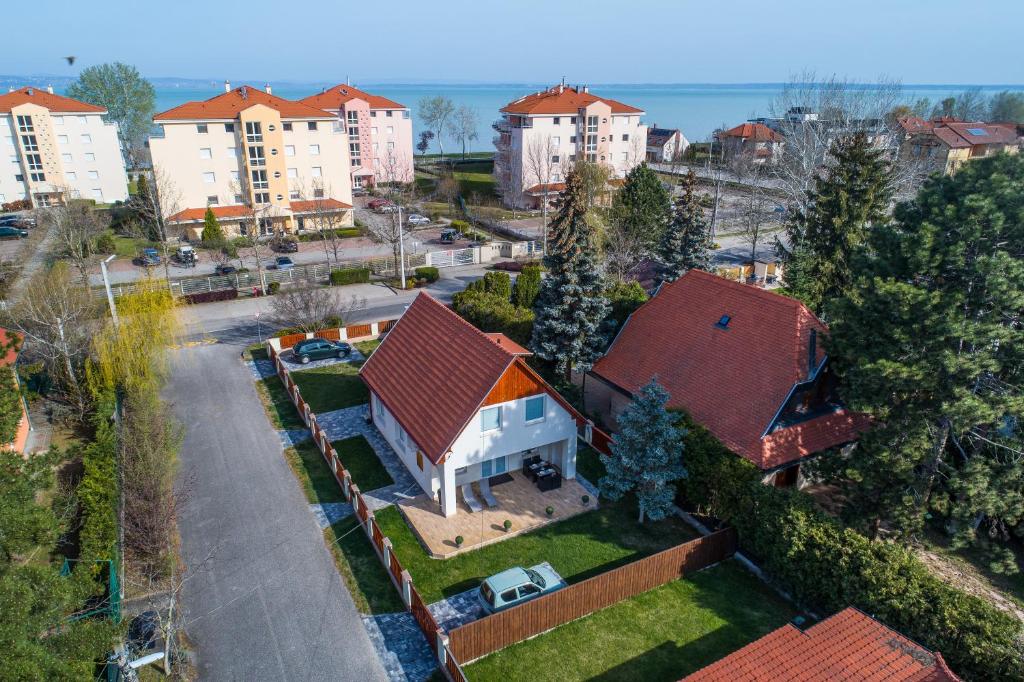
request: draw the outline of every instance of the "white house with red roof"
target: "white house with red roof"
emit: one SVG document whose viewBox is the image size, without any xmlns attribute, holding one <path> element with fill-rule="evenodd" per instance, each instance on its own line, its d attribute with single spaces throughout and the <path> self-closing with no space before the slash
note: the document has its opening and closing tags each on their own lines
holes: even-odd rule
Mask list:
<svg viewBox="0 0 1024 682">
<path fill-rule="evenodd" d="M 558 190 L 551 188 L 562 182 L 570 165 L 578 158 L 607 166 L 613 178 L 622 178 L 645 159 L 647 148 L 647 127 L 641 120 L 645 112 L 640 108 L 591 93 L 588 86 L 568 86 L 563 83 L 522 97 L 508 104 L 500 110 L 502 117 L 493 126 L 498 133 L 494 141 L 496 148 L 494 173 L 506 205 L 527 208 L 537 206 Z"/>
<path fill-rule="evenodd" d="M 359 371 L 371 394 L 370 411 L 373 422 L 423 489 L 438 502 L 443 516 L 456 515 L 458 499 L 464 499 L 471 509 L 488 502 L 490 479 L 522 469 L 524 459 L 539 459 L 537 486 L 558 487 L 563 479 L 575 479 L 577 432 L 587 421 L 525 363 L 530 353 L 501 334 L 485 334 L 422 291 Z"/>
<path fill-rule="evenodd" d="M 107 109 L 56 94 L 49 88 L 25 87 L 0 95 L 0 158 L 4 159 L 5 169 L 0 175 L 0 204 L 29 199 L 34 207 L 58 203 L 65 194 L 102 203 L 124 202 L 128 197 L 128 183 L 116 124 L 105 120 Z"/>
<path fill-rule="evenodd" d="M 655 377 L 670 393 L 669 408 L 681 408 L 732 451 L 750 461 L 765 474 L 765 480 L 780 485 L 798 484 L 800 461 L 809 456 L 854 441 L 868 425 L 866 416 L 848 411 L 838 399 L 823 342 L 829 329 L 800 301 L 693 269 L 674 282 L 663 285 L 654 296 L 631 315 L 608 350 L 585 377 L 584 395 L 586 411 L 599 415 L 610 426 L 640 388 Z"/>
<path fill-rule="evenodd" d="M 744 157 L 757 164 L 769 164 L 777 162 L 782 154 L 784 142 L 783 136 L 763 123 L 757 122 L 747 122 L 726 130 L 717 132 L 716 136 L 726 158 Z"/>
</svg>

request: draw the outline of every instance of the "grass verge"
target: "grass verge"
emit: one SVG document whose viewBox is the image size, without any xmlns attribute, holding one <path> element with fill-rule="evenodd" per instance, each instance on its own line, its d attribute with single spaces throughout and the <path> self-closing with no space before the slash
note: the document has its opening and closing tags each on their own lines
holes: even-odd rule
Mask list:
<svg viewBox="0 0 1024 682">
<path fill-rule="evenodd" d="M 285 450 L 285 457 L 301 484 L 308 500 L 312 503 L 327 503 L 344 502 L 345 498 L 330 469 L 319 450 L 312 440 L 307 440 Z M 343 464 L 361 490 L 368 491 L 390 485 L 394 482 L 367 440 L 362 435 L 332 442 Z"/>
<path fill-rule="evenodd" d="M 363 491 L 369 491 L 391 485 L 394 481 L 365 437 L 360 435 L 336 441 L 332 443 L 342 463 L 351 476 L 354 483 Z"/>
<path fill-rule="evenodd" d="M 301 395 L 309 405 L 311 410 L 318 415 L 340 409 L 367 403 L 370 399 L 368 390 L 358 374 L 359 364 L 341 362 L 317 368 L 292 372 L 291 377 L 299 387 Z"/>
<path fill-rule="evenodd" d="M 467 677 L 477 682 L 529 679 L 535 682 L 575 680 L 676 680 L 705 666 L 781 626 L 793 617 L 793 610 L 756 578 L 733 561 L 727 561 L 682 580 L 674 581 L 536 637 L 490 655 L 464 669 Z"/>
<path fill-rule="evenodd" d="M 355 342 L 354 345 L 367 359 L 377 348 L 381 344 L 381 339 L 374 339 L 370 340 Z"/>
<path fill-rule="evenodd" d="M 404 605 L 365 533 L 353 515 L 334 524 L 324 531 L 325 543 L 329 546 L 337 568 L 359 611 L 369 614 L 404 612 Z"/>
<path fill-rule="evenodd" d="M 276 429 L 300 429 L 305 427 L 279 377 L 274 375 L 256 382 L 256 387 L 269 419 Z"/>
</svg>

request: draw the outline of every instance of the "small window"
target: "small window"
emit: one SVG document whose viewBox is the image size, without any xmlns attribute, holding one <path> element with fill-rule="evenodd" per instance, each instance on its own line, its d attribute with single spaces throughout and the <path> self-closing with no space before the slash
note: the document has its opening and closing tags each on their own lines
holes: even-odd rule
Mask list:
<svg viewBox="0 0 1024 682">
<path fill-rule="evenodd" d="M 571 117 L 570 120 L 570 124 L 572 125 L 576 125 L 577 123 L 577 118 L 575 117 Z"/>
<path fill-rule="evenodd" d="M 557 155 L 553 155 L 551 159 L 552 163 L 559 163 L 560 159 L 561 158 Z"/>
<path fill-rule="evenodd" d="M 307 122 L 307 124 L 308 130 L 312 131 L 316 131 L 318 128 L 318 123 L 315 121 L 309 121 L 311 122 Z"/>
<path fill-rule="evenodd" d="M 560 117 L 554 117 L 553 122 L 554 125 L 560 125 Z"/>
<path fill-rule="evenodd" d="M 390 135 L 394 133 L 394 127 L 392 126 L 386 126 L 386 134 Z"/>
<path fill-rule="evenodd" d="M 319 155 L 320 153 L 320 146 L 317 144 L 311 144 L 313 145 L 309 145 L 309 154 L 312 155 Z"/>
<path fill-rule="evenodd" d="M 466 466 L 462 466 L 464 467 L 459 467 L 455 469 L 455 472 L 454 472 L 456 476 L 464 474 L 468 471 L 468 467 Z"/>
<path fill-rule="evenodd" d="M 233 159 L 237 158 L 238 151 L 237 147 L 226 147 L 228 157 Z"/>
<path fill-rule="evenodd" d="M 199 155 L 201 159 L 212 159 L 212 153 L 211 148 L 200 148 Z"/>
<path fill-rule="evenodd" d="M 69 171 L 65 173 L 65 175 L 66 179 L 70 181 L 76 181 L 77 177 L 76 173 L 72 171 Z"/>
<path fill-rule="evenodd" d="M 314 188 L 313 192 L 314 198 L 324 198 L 324 192 L 323 188 Z"/>
<path fill-rule="evenodd" d="M 417 450 L 416 455 L 416 459 L 417 465 L 420 470 L 424 470 L 423 454 L 421 450 Z"/>
<path fill-rule="evenodd" d="M 322 173 L 322 167 L 314 166 L 312 167 L 311 168 L 311 176 L 314 177 L 321 177 Z"/>
<path fill-rule="evenodd" d="M 209 195 L 211 196 L 207 196 L 207 204 L 210 205 L 216 205 L 220 202 L 217 195 Z"/>
<path fill-rule="evenodd" d="M 370 114 L 371 117 L 375 117 L 377 116 L 377 112 L 375 111 L 371 111 Z"/>
<path fill-rule="evenodd" d="M 283 131 L 292 131 L 292 123 L 290 122 L 284 122 L 283 121 L 282 126 Z"/>
<path fill-rule="evenodd" d="M 69 143 L 69 139 L 67 135 L 57 135 L 57 140 L 59 144 L 67 144 Z"/>
<path fill-rule="evenodd" d="M 402 118 L 405 119 L 409 119 L 410 117 L 410 112 L 406 110 L 403 110 L 402 114 L 403 114 Z"/>
<path fill-rule="evenodd" d="M 545 396 L 541 395 L 528 398 L 525 401 L 525 422 L 531 422 L 538 421 L 543 419 L 545 415 Z"/>
<path fill-rule="evenodd" d="M 203 172 L 203 181 L 207 184 L 211 184 L 215 183 L 215 174 L 212 172 Z"/>
<path fill-rule="evenodd" d="M 288 157 L 293 157 L 295 154 L 295 149 L 294 145 L 286 145 L 285 148 L 285 155 Z"/>
<path fill-rule="evenodd" d="M 236 130 L 235 129 L 234 123 L 226 123 L 225 122 L 224 127 L 226 133 L 232 133 Z"/>
<path fill-rule="evenodd" d="M 298 177 L 297 174 L 297 169 L 295 168 L 287 168 L 287 177 L 293 179 Z"/>
<path fill-rule="evenodd" d="M 290 190 L 289 195 L 289 199 L 292 200 L 299 200 L 300 198 L 300 194 L 298 190 Z"/>
<path fill-rule="evenodd" d="M 100 202 L 104 201 L 103 200 L 103 196 L 101 188 L 92 188 L 92 198 Z"/>
<path fill-rule="evenodd" d="M 500 596 L 502 602 L 507 603 L 517 600 L 517 590 L 514 588 L 503 592 Z"/>
<path fill-rule="evenodd" d="M 98 171 L 93 170 L 89 170 L 91 171 L 88 171 L 88 175 L 89 179 L 98 179 L 99 177 Z"/>
<path fill-rule="evenodd" d="M 481 418 L 481 431 L 486 432 L 501 429 L 501 406 L 481 410 L 480 414 Z"/>
<path fill-rule="evenodd" d="M 80 139 L 81 143 L 86 144 L 91 144 L 92 140 L 91 135 L 87 134 L 81 134 Z"/>
<path fill-rule="evenodd" d="M 95 161 L 95 154 L 93 153 L 88 153 L 88 152 L 84 154 L 84 159 L 86 162 L 90 162 Z"/>
<path fill-rule="evenodd" d="M 52 119 L 54 125 L 62 125 L 64 124 L 64 120 L 63 116 L 53 116 Z"/>
<path fill-rule="evenodd" d="M 627 134 L 623 134 L 622 137 L 622 141 L 624 141 L 624 142 L 629 140 L 629 135 Z"/>
<path fill-rule="evenodd" d="M 731 316 L 727 315 L 723 315 L 716 324 L 716 326 L 723 329 L 727 328 L 731 320 Z"/>
<path fill-rule="evenodd" d="M 268 127 L 268 131 L 272 132 L 276 130 L 276 126 L 273 124 L 269 124 Z"/>
<path fill-rule="evenodd" d="M 206 124 L 197 124 L 197 133 L 202 134 L 207 134 L 208 132 L 208 125 Z"/>
<path fill-rule="evenodd" d="M 393 115 L 393 111 L 389 110 L 385 113 L 386 117 L 392 117 Z"/>
<path fill-rule="evenodd" d="M 63 153 L 62 156 L 62 161 L 66 163 L 70 163 L 74 160 L 73 159 L 72 155 L 68 153 Z"/>
</svg>

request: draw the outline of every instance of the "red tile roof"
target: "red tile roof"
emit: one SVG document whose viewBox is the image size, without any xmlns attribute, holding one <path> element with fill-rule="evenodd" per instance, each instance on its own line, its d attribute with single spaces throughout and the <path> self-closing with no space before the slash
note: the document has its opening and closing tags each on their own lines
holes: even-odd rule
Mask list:
<svg viewBox="0 0 1024 682">
<path fill-rule="evenodd" d="M 532 352 L 518 344 L 502 333 L 498 332 L 485 332 L 485 336 L 491 339 L 491 341 L 497 344 L 509 352 L 516 355 L 525 356 L 532 355 Z"/>
<path fill-rule="evenodd" d="M 322 119 L 331 117 L 324 111 L 300 102 L 296 102 L 269 94 L 260 89 L 249 86 L 241 86 L 206 100 L 187 102 L 171 109 L 154 115 L 153 121 L 236 119 L 241 111 L 258 104 L 267 106 L 278 111 L 283 119 Z"/>
<path fill-rule="evenodd" d="M 1004 126 L 978 122 L 949 122 L 945 127 L 953 131 L 972 145 L 987 144 L 1017 144 L 1016 132 Z"/>
<path fill-rule="evenodd" d="M 549 183 L 545 184 L 543 183 L 535 185 L 525 190 L 525 193 L 541 195 L 545 193 L 562 193 L 565 189 L 565 183 L 558 182 L 560 183 Z"/>
<path fill-rule="evenodd" d="M 785 403 L 793 386 L 807 378 L 809 334 L 814 329 L 820 338 L 828 329 L 800 301 L 693 269 L 680 279 L 662 286 L 658 293 L 631 315 L 606 355 L 595 364 L 591 372 L 632 394 L 656 376 L 671 395 L 669 406 L 682 408 L 732 450 L 765 471 L 853 439 L 868 425 L 864 417 L 840 411 L 793 424 L 763 436 Z M 824 359 L 823 342 L 816 343 L 815 366 Z M 730 316 L 726 330 L 715 325 L 724 315 Z"/>
<path fill-rule="evenodd" d="M 345 210 L 354 208 L 351 205 L 333 198 L 327 198 L 325 199 L 303 200 L 294 200 L 289 202 L 291 210 L 295 213 L 308 213 L 320 210 L 325 211 Z"/>
<path fill-rule="evenodd" d="M 0 327 L 0 350 L 3 354 L 0 357 L 0 366 L 8 366 L 13 364 L 16 360 L 21 347 L 22 339 L 21 335 Z"/>
<path fill-rule="evenodd" d="M 305 104 L 324 110 L 332 111 L 340 109 L 345 103 L 354 99 L 361 99 L 367 102 L 371 109 L 405 109 L 404 105 L 383 97 L 367 93 L 350 85 L 340 84 L 327 89 L 322 92 L 304 98 L 299 101 Z"/>
<path fill-rule="evenodd" d="M 106 108 L 59 95 L 49 93 L 47 90 L 33 87 L 25 87 L 18 90 L 0 95 L 0 112 L 10 112 L 13 107 L 28 103 L 34 104 L 44 107 L 52 112 L 65 113 L 98 113 L 103 114 L 107 113 Z"/>
<path fill-rule="evenodd" d="M 433 463 L 439 463 L 506 371 L 515 364 L 539 384 L 581 424 L 585 419 L 534 372 L 520 356 L 524 349 L 506 339 L 500 345 L 492 335 L 485 334 L 425 292 L 420 293 L 360 370 L 360 375 L 368 386 L 380 399 L 414 442 Z"/>
<path fill-rule="evenodd" d="M 791 624 L 787 624 L 724 658 L 684 678 L 684 682 L 785 682 L 789 681 L 812 682 L 855 681 L 870 680 L 894 682 L 958 682 L 959 678 L 949 669 L 939 653 L 930 651 L 854 608 L 848 608 L 802 631 Z"/>
<path fill-rule="evenodd" d="M 214 214 L 218 219 L 235 218 L 245 217 L 251 215 L 252 211 L 250 207 L 243 205 L 230 205 L 226 206 L 210 206 Z M 204 221 L 207 208 L 189 208 L 178 212 L 168 217 L 167 221 L 172 223 Z"/>
<path fill-rule="evenodd" d="M 723 137 L 733 137 L 747 139 L 752 139 L 755 141 L 766 141 L 777 142 L 782 141 L 783 137 L 764 124 L 747 122 L 739 125 L 733 128 L 719 133 Z"/>
<path fill-rule="evenodd" d="M 576 114 L 578 110 L 595 102 L 601 101 L 609 105 L 613 114 L 643 114 L 644 110 L 607 98 L 599 97 L 593 94 L 574 87 L 557 85 L 546 90 L 528 95 L 510 103 L 500 110 L 504 113 L 523 114 Z"/>
</svg>

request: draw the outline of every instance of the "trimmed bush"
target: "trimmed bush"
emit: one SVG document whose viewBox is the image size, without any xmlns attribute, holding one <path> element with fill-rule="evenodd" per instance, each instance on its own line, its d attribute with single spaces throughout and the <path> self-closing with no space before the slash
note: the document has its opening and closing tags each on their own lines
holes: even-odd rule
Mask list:
<svg viewBox="0 0 1024 682">
<path fill-rule="evenodd" d="M 278 293 L 280 289 L 280 282 L 275 282 L 270 283 L 268 287 L 268 294 L 273 295 Z"/>
<path fill-rule="evenodd" d="M 340 239 L 360 237 L 363 231 L 356 227 L 350 228 L 339 228 L 334 231 L 335 237 Z M 325 237 L 319 232 L 302 233 L 296 238 L 301 242 L 305 242 L 322 241 Z"/>
<path fill-rule="evenodd" d="M 344 269 L 332 270 L 330 274 L 330 281 L 332 285 L 343 285 L 359 283 L 366 283 L 370 281 L 370 270 L 367 268 L 354 268 L 350 269 Z"/>
<path fill-rule="evenodd" d="M 452 220 L 450 224 L 451 228 L 459 231 L 465 234 L 471 227 L 469 222 L 462 220 Z"/>
<path fill-rule="evenodd" d="M 424 267 L 419 267 L 415 269 L 415 274 L 417 278 L 425 279 L 429 283 L 436 282 L 439 278 L 439 271 L 437 267 L 426 266 Z"/>
<path fill-rule="evenodd" d="M 459 535 L 455 537 L 455 542 L 458 547 L 461 547 L 464 542 L 464 537 L 460 535 Z"/>
<path fill-rule="evenodd" d="M 539 293 L 541 285 L 541 271 L 539 266 L 535 265 L 524 266 L 515 283 L 512 296 L 512 302 L 516 305 L 526 308 L 533 308 L 534 302 Z"/>
<path fill-rule="evenodd" d="M 546 513 L 549 517 L 553 515 L 555 510 L 552 506 L 547 506 L 545 510 Z"/>
<path fill-rule="evenodd" d="M 116 249 L 116 244 L 113 234 L 108 231 L 101 234 L 96 238 L 95 246 L 95 250 L 97 253 L 106 255 L 115 253 Z"/>
<path fill-rule="evenodd" d="M 513 524 L 512 524 L 511 520 L 507 519 L 503 521 L 503 527 L 506 532 L 510 531 L 512 527 Z"/>
<path fill-rule="evenodd" d="M 186 295 L 181 298 L 185 301 L 190 304 L 211 302 L 220 301 L 233 300 L 238 298 L 238 291 L 233 288 L 224 290 L 204 292 Z"/>
<path fill-rule="evenodd" d="M 470 287 L 463 291 L 455 294 L 453 298 L 453 309 L 461 316 L 479 329 L 488 332 L 501 332 L 517 343 L 524 345 L 528 344 L 531 338 L 534 314 L 532 309 L 514 306 L 508 299 L 491 293 Z"/>
<path fill-rule="evenodd" d="M 948 585 L 936 577 L 906 548 L 890 541 L 872 541 L 822 512 L 808 495 L 801 492 L 762 485 L 760 472 L 745 460 L 729 451 L 703 428 L 688 422 L 684 453 L 689 476 L 678 484 L 682 504 L 709 513 L 737 528 L 741 546 L 798 604 L 829 615 L 851 605 L 877 617 L 880 621 L 933 650 L 940 651 L 952 668 L 966 679 L 1024 679 L 1016 639 L 1021 630 L 1020 622 L 983 600 Z"/>
</svg>

